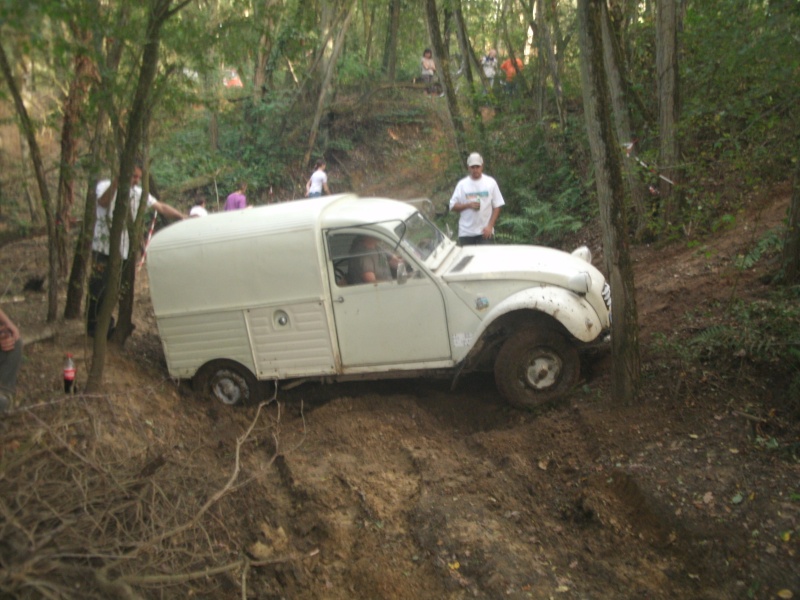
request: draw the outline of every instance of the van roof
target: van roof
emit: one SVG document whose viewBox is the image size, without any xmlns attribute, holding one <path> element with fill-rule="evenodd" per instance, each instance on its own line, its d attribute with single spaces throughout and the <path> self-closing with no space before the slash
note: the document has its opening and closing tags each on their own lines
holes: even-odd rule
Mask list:
<svg viewBox="0 0 800 600">
<path fill-rule="evenodd" d="M 152 239 L 151 252 L 162 248 L 195 244 L 200 241 L 211 242 L 232 237 L 243 238 L 299 229 L 324 229 L 359 225 L 406 218 L 416 211 L 415 207 L 402 202 L 380 198 L 362 198 L 353 194 L 340 194 L 332 196 L 284 202 L 242 210 L 214 213 L 204 217 L 188 219 L 163 229 Z"/>
</svg>

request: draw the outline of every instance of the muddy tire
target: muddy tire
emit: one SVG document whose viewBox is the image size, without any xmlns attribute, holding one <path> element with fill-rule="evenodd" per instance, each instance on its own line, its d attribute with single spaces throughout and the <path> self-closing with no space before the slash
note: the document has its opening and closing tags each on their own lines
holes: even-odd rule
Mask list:
<svg viewBox="0 0 800 600">
<path fill-rule="evenodd" d="M 550 329 L 532 328 L 525 328 L 512 335 L 501 348 L 496 358 L 494 370 L 497 387 L 510 404 L 522 409 L 532 409 L 555 400 L 566 394 L 578 381 L 580 374 L 580 361 L 577 349 L 561 334 Z"/>
<path fill-rule="evenodd" d="M 261 392 L 259 382 L 249 370 L 237 362 L 226 360 L 217 360 L 206 364 L 198 371 L 193 380 L 193 388 L 196 394 L 200 399 L 218 402 L 229 406 L 250 404 L 259 401 Z"/>
</svg>

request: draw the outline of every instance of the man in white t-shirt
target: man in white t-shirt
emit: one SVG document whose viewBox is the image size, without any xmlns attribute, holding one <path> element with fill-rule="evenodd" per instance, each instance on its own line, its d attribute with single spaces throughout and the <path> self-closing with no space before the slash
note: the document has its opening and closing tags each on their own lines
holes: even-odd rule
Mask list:
<svg viewBox="0 0 800 600">
<path fill-rule="evenodd" d="M 504 204 L 504 200 L 495 179 L 490 176 L 483 174 L 483 159 L 479 153 L 471 153 L 467 160 L 469 175 L 458 182 L 449 203 L 450 210 L 459 213 L 459 227 L 458 236 L 459 246 L 476 245 L 488 243 L 492 240 L 494 233 L 494 226 Z"/>
<path fill-rule="evenodd" d="M 189 213 L 189 217 L 201 217 L 208 216 L 208 212 L 206 208 L 206 201 L 205 197 L 198 197 L 195 201 Z"/>
<path fill-rule="evenodd" d="M 97 183 L 96 190 L 97 199 L 96 220 L 92 245 L 93 262 L 89 283 L 89 295 L 87 307 L 87 332 L 90 337 L 94 336 L 98 314 L 104 298 L 107 286 L 107 272 L 110 250 L 110 234 L 118 184 L 118 180 L 102 180 Z M 139 185 L 142 175 L 142 168 L 135 165 L 130 186 L 130 217 L 134 220 L 142 197 L 142 189 Z M 158 200 L 149 194 L 146 205 L 165 217 L 177 220 L 183 219 L 184 215 L 172 207 Z M 128 259 L 130 243 L 127 226 L 123 228 L 120 246 L 123 261 Z M 112 318 L 109 335 L 114 322 Z"/>
<path fill-rule="evenodd" d="M 327 182 L 328 180 L 326 172 L 325 174 L 326 165 L 326 161 L 320 157 L 315 164 L 315 170 L 312 174 L 307 182 L 306 189 L 306 196 L 310 198 L 321 196 L 323 191 L 330 196 L 330 189 Z"/>
</svg>

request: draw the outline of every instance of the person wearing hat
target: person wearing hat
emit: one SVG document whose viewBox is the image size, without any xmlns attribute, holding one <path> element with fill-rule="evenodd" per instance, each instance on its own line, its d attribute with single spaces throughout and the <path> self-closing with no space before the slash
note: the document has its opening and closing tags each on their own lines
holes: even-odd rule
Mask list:
<svg viewBox="0 0 800 600">
<path fill-rule="evenodd" d="M 470 154 L 467 160 L 469 175 L 458 182 L 449 203 L 450 210 L 459 213 L 459 222 L 458 241 L 460 246 L 484 244 L 490 242 L 494 234 L 494 226 L 504 204 L 504 200 L 497 183 L 493 177 L 483 174 L 483 160 L 480 154 L 474 152 Z"/>
</svg>

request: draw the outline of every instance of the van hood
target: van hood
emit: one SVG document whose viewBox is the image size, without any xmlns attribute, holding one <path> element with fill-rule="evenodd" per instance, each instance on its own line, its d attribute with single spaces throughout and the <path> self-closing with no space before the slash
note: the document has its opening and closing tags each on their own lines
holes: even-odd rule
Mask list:
<svg viewBox="0 0 800 600">
<path fill-rule="evenodd" d="M 445 281 L 455 283 L 463 283 L 474 281 L 521 280 L 556 285 L 569 288 L 569 279 L 579 273 L 584 272 L 590 275 L 593 287 L 604 281 L 604 277 L 594 266 L 580 258 L 560 250 L 538 246 L 518 245 L 484 245 L 463 247 L 450 263 L 447 270 L 442 276 Z"/>
</svg>

